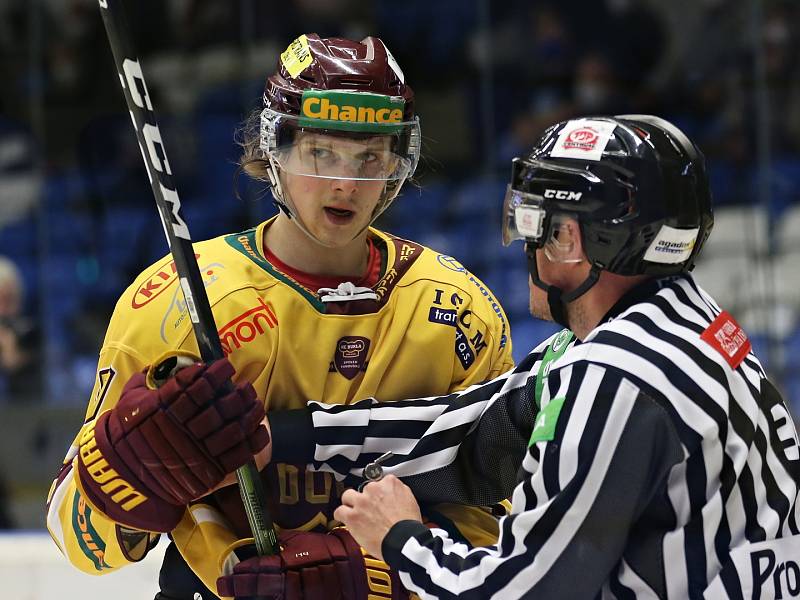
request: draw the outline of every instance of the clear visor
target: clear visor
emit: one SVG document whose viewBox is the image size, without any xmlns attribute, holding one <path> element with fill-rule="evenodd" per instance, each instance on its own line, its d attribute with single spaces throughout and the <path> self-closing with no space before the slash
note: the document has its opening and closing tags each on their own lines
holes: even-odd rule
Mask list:
<svg viewBox="0 0 800 600">
<path fill-rule="evenodd" d="M 541 196 L 515 190 L 509 185 L 507 189 L 503 205 L 503 222 L 502 229 L 503 243 L 506 247 L 516 240 L 522 240 L 539 244 L 542 238 L 544 222 L 546 213 L 543 208 Z"/>
<path fill-rule="evenodd" d="M 306 119 L 281 115 L 278 123 L 271 124 L 275 134 L 270 145 L 263 139 L 266 132 L 262 131 L 262 148 L 281 171 L 296 175 L 335 179 L 402 182 L 413 173 L 418 157 L 419 126 L 417 121 L 399 123 L 390 125 L 376 124 L 364 132 L 330 127 L 309 127 Z M 293 128 L 292 135 L 281 135 L 278 128 Z M 280 138 L 291 139 L 291 143 L 281 144 Z"/>
</svg>

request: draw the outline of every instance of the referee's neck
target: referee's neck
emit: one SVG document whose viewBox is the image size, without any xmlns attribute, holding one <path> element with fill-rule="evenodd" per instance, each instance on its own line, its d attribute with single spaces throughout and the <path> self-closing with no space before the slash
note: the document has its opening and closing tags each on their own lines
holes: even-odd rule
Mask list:
<svg viewBox="0 0 800 600">
<path fill-rule="evenodd" d="M 624 276 L 602 271 L 597 283 L 586 292 L 568 305 L 568 314 L 570 328 L 578 339 L 583 340 L 602 322 L 608 313 L 630 290 L 649 278 L 648 276 Z"/>
</svg>

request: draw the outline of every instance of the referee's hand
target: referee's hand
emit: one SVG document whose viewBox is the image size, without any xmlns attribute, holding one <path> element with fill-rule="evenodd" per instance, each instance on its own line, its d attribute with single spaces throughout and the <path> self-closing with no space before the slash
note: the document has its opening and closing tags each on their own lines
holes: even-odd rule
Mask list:
<svg viewBox="0 0 800 600">
<path fill-rule="evenodd" d="M 353 537 L 370 555 L 383 560 L 381 546 L 384 538 L 394 524 L 404 520 L 414 520 L 422 522 L 420 509 L 410 488 L 393 475 L 388 474 L 379 481 L 369 482 L 360 493 L 354 489 L 348 489 L 341 496 L 342 505 L 335 510 L 334 518 L 342 522 L 348 529 Z"/>
</svg>

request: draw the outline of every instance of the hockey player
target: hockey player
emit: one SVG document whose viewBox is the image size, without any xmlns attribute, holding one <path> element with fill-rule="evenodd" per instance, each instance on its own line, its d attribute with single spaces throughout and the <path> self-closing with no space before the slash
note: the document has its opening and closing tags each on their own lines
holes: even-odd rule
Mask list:
<svg viewBox="0 0 800 600">
<path fill-rule="evenodd" d="M 303 406 L 305 397 L 346 404 L 376 395 L 387 399 L 446 394 L 495 377 L 513 367 L 505 313 L 483 283 L 448 256 L 369 227 L 389 205 L 415 170 L 421 147 L 413 93 L 394 59 L 380 39 L 369 37 L 359 42 L 308 34 L 297 38 L 281 56 L 278 71 L 267 79 L 263 108 L 252 126 L 244 127 L 242 167 L 251 175 L 269 182 L 280 214 L 255 228 L 194 245 L 227 360 L 178 369 L 197 360 L 197 346 L 172 262 L 167 257 L 142 273 L 120 298 L 101 349 L 96 383 L 83 425 L 49 494 L 48 527 L 57 545 L 77 568 L 100 575 L 141 559 L 165 531 L 172 539 L 161 574 L 161 600 L 195 600 L 194 593 L 209 599 L 224 566 L 249 549 L 247 521 L 235 485 L 207 494 L 267 442 L 258 423 L 265 411 Z M 305 578 L 323 577 L 325 584 L 305 588 L 304 598 L 335 598 L 339 588 L 357 590 L 346 598 L 365 598 L 380 583 L 379 598 L 408 596 L 382 563 L 365 557 L 344 528 L 321 534 L 338 525 L 331 519 L 343 488 L 330 474 L 307 471 L 305 465 L 288 461 L 264 469 L 271 516 L 287 538 L 335 548 L 336 567 L 346 566 L 335 586 L 327 578 L 334 561 L 310 569 Z M 498 531 L 496 517 L 486 508 L 439 504 L 425 507 L 426 517 L 471 545 L 493 543 Z M 229 377 L 238 387 L 229 396 L 217 391 Z"/>
<path fill-rule="evenodd" d="M 529 155 L 516 160 L 504 207 L 504 238 L 524 240 L 529 263 L 531 312 L 570 326 L 538 347 L 513 371 L 458 395 L 386 405 L 370 399 L 344 408 L 312 403 L 306 409 L 268 414 L 273 439 L 261 459 L 307 461 L 355 486 L 361 483 L 362 468 L 380 452 L 395 452 L 383 465 L 387 476 L 359 491 L 347 489 L 335 514 L 365 548 L 395 569 L 406 586 L 424 598 L 779 598 L 797 594 L 800 550 L 798 493 L 800 461 L 797 433 L 784 403 L 766 376 L 742 328 L 688 275 L 714 223 L 703 155 L 681 131 L 663 119 L 642 115 L 575 119 L 550 127 Z M 489 503 L 513 490 L 512 512 L 502 520 L 498 544 L 472 550 L 445 532 L 423 526 L 417 504 L 447 497 L 455 501 Z M 278 558 L 244 560 L 220 581 L 220 587 L 243 593 L 256 588 L 264 597 L 279 598 L 291 579 L 268 577 Z M 292 544 L 295 555 L 302 555 L 303 544 Z"/>
</svg>

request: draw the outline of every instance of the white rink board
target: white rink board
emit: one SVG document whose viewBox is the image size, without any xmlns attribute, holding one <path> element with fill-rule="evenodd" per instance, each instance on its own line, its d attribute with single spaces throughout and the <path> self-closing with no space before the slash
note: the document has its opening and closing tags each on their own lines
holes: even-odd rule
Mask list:
<svg viewBox="0 0 800 600">
<path fill-rule="evenodd" d="M 18 600 L 152 600 L 158 590 L 158 572 L 168 540 L 164 535 L 158 546 L 152 550 L 144 560 L 103 576 L 91 576 L 75 569 L 59 551 L 46 531 L 25 531 L 20 533 L 12 532 L 0 534 L 0 578 L 3 599 Z"/>
</svg>

